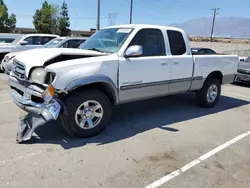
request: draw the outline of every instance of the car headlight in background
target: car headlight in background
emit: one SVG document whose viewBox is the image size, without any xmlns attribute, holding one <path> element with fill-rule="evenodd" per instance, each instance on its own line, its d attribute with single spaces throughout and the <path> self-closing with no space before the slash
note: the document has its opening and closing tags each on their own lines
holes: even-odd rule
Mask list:
<svg viewBox="0 0 250 188">
<path fill-rule="evenodd" d="M 6 55 L 2 61 L 4 63 L 9 61 L 9 56 Z"/>
<path fill-rule="evenodd" d="M 31 71 L 30 79 L 35 82 L 42 83 L 44 83 L 45 79 L 46 72 L 44 68 L 40 67 L 38 68 L 33 69 L 32 73 Z"/>
</svg>

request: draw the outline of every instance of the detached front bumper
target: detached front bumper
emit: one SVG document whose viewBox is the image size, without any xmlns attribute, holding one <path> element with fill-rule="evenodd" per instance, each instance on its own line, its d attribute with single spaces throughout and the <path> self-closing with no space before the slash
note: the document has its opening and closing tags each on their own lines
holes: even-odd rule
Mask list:
<svg viewBox="0 0 250 188">
<path fill-rule="evenodd" d="M 47 87 L 41 85 L 33 84 L 26 80 L 22 80 L 10 74 L 8 83 L 10 88 L 10 94 L 13 101 L 16 105 L 28 113 L 28 115 L 24 117 L 20 118 L 17 135 L 17 141 L 20 142 L 26 141 L 31 139 L 33 133 L 36 128 L 50 121 L 57 119 L 61 110 L 61 102 L 57 99 L 54 98 L 47 103 L 43 99 L 43 94 Z"/>
</svg>

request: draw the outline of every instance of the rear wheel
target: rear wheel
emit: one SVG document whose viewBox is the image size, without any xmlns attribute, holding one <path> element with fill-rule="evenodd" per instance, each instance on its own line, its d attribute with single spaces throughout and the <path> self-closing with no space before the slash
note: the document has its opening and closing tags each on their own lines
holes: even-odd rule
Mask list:
<svg viewBox="0 0 250 188">
<path fill-rule="evenodd" d="M 207 108 L 211 108 L 215 106 L 218 102 L 220 97 L 221 91 L 221 84 L 219 80 L 215 78 L 208 78 L 205 82 L 201 90 L 197 91 L 196 94 L 197 103 L 201 106 Z"/>
<path fill-rule="evenodd" d="M 97 135 L 105 128 L 111 116 L 112 106 L 107 96 L 103 93 L 97 90 L 91 89 L 82 92 L 78 92 L 71 95 L 66 99 L 65 104 L 68 111 L 68 115 L 61 115 L 61 121 L 63 126 L 67 132 L 71 135 L 85 138 Z"/>
</svg>

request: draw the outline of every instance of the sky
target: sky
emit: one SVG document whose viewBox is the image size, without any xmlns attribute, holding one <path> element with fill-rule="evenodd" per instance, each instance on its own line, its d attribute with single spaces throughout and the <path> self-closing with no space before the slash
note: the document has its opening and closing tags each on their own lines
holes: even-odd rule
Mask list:
<svg viewBox="0 0 250 188">
<path fill-rule="evenodd" d="M 213 12 L 212 12 L 211 8 L 220 8 L 218 16 L 227 17 L 235 17 L 250 18 L 250 0 L 133 0 L 133 23 L 168 25 L 174 23 L 181 23 L 192 19 L 204 17 L 211 17 Z M 71 29 L 76 30 L 88 30 L 91 28 L 96 28 L 97 0 L 65 0 L 68 5 L 71 24 Z M 32 20 L 36 9 L 40 8 L 44 0 L 3 0 L 8 7 L 10 13 L 16 14 L 17 18 L 17 27 L 33 27 Z M 116 24 L 128 24 L 129 22 L 130 0 L 101 0 L 101 28 L 109 25 L 110 23 L 109 14 L 116 14 L 116 18 L 112 20 Z M 48 0 L 49 3 L 54 4 L 61 4 L 63 0 Z"/>
</svg>

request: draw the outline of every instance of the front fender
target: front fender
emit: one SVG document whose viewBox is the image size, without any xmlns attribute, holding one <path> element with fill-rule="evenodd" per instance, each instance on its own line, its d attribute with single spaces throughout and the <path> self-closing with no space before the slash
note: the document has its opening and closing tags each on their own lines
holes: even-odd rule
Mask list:
<svg viewBox="0 0 250 188">
<path fill-rule="evenodd" d="M 105 75 L 91 75 L 93 76 L 89 76 L 77 79 L 68 84 L 64 90 L 68 92 L 69 91 L 71 91 L 82 86 L 97 83 L 103 83 L 107 86 L 109 87 L 110 91 L 111 91 L 116 103 L 120 102 L 117 100 L 119 99 L 118 94 L 118 90 L 116 85 L 112 80 L 112 79 Z"/>
</svg>

